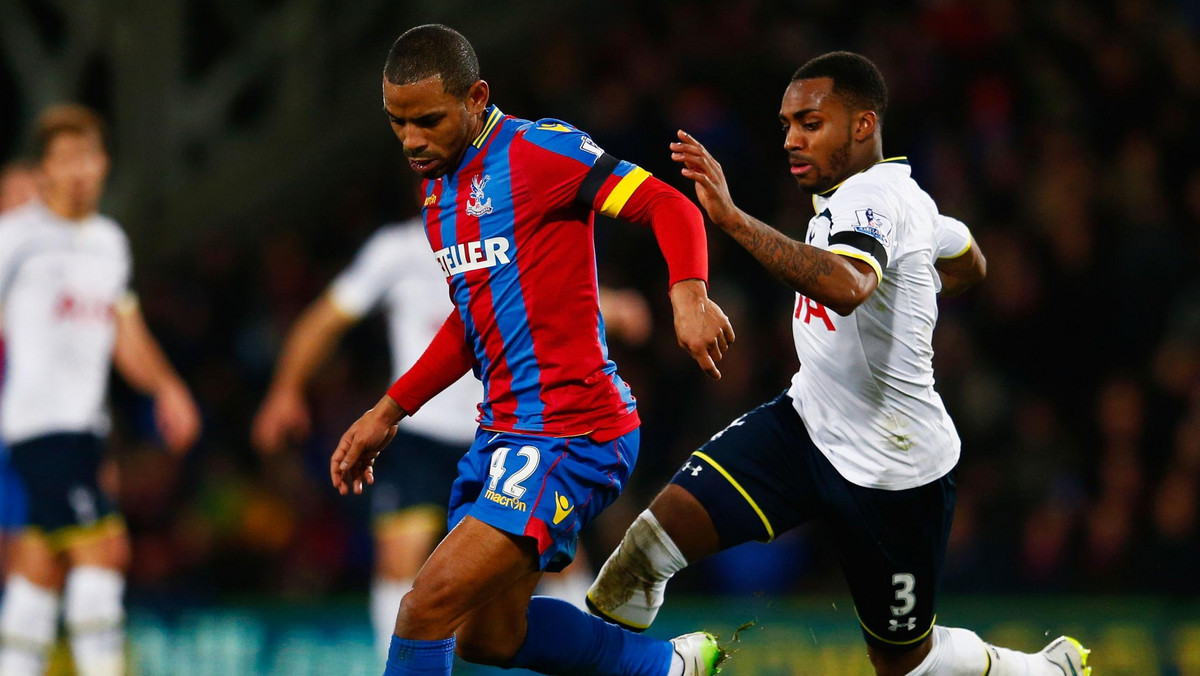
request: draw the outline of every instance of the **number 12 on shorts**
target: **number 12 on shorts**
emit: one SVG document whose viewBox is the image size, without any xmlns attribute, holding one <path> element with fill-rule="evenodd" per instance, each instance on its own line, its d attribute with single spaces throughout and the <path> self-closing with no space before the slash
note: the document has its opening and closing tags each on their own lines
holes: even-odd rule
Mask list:
<svg viewBox="0 0 1200 676">
<path fill-rule="evenodd" d="M 517 450 L 516 455 L 524 459 L 525 463 L 520 469 L 512 473 L 502 485 L 501 492 L 515 499 L 520 499 L 527 489 L 520 484 L 536 470 L 540 459 L 540 450 L 534 446 L 526 445 Z M 490 463 L 489 475 L 490 481 L 488 489 L 495 493 L 499 484 L 506 472 L 506 461 L 511 449 L 507 447 L 500 447 L 493 452 Z"/>
</svg>

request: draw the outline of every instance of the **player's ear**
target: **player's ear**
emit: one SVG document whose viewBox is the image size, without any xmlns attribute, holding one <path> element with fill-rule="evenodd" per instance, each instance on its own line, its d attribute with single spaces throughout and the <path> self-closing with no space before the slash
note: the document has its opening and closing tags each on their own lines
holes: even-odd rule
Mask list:
<svg viewBox="0 0 1200 676">
<path fill-rule="evenodd" d="M 480 114 L 487 108 L 490 97 L 490 91 L 487 82 L 481 79 L 472 84 L 468 91 L 466 100 L 468 111 L 472 114 Z"/>
<path fill-rule="evenodd" d="M 877 129 L 878 119 L 874 111 L 867 110 L 858 113 L 858 119 L 855 127 L 854 136 L 855 140 L 861 142 L 873 136 Z"/>
</svg>

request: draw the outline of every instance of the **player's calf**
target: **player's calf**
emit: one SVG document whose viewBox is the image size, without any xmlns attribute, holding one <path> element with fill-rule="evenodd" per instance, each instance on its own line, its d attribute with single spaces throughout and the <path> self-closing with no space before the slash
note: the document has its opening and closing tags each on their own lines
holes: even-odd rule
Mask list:
<svg viewBox="0 0 1200 676">
<path fill-rule="evenodd" d="M 643 631 L 652 624 L 663 601 L 667 582 L 675 573 L 687 566 L 687 560 L 648 508 L 637 517 L 616 549 L 605 563 L 587 595 L 587 607 L 595 614 L 611 622 L 634 631 Z"/>
</svg>

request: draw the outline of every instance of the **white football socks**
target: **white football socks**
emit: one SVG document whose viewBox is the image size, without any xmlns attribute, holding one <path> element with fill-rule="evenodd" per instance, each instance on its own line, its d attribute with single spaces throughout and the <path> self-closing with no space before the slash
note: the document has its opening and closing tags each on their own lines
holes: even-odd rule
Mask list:
<svg viewBox="0 0 1200 676">
<path fill-rule="evenodd" d="M 56 591 L 35 585 L 21 575 L 13 574 L 7 581 L 0 617 L 0 676 L 42 676 L 45 670 L 49 651 L 56 639 L 59 604 L 59 595 Z"/>
<path fill-rule="evenodd" d="M 386 662 L 397 619 L 398 613 L 402 599 L 412 588 L 412 580 L 378 577 L 373 582 L 370 593 L 370 614 L 375 636 L 377 651 Z"/>
<path fill-rule="evenodd" d="M 588 591 L 588 600 L 602 616 L 632 628 L 644 629 L 652 624 L 663 601 L 667 581 L 677 572 L 687 566 L 688 562 L 648 508 L 640 514 L 627 531 L 622 541 L 605 563 L 599 575 Z"/>
<path fill-rule="evenodd" d="M 124 645 L 124 617 L 123 596 L 125 584 L 124 576 L 116 570 L 94 566 L 77 566 L 67 576 L 64 592 L 64 617 L 70 640 L 77 673 L 81 676 L 122 676 L 125 672 Z"/>
<path fill-rule="evenodd" d="M 987 644 L 975 633 L 967 629 L 946 627 L 935 625 L 932 634 L 932 648 L 924 661 L 907 676 L 978 676 L 986 671 L 989 676 L 1062 676 L 1062 670 L 1052 664 L 1043 655 L 1025 653 Z"/>
</svg>

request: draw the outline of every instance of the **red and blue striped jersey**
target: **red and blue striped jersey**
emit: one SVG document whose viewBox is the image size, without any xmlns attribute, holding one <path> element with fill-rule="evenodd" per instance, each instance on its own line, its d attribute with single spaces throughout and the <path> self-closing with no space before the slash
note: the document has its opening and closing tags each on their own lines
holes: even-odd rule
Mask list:
<svg viewBox="0 0 1200 676">
<path fill-rule="evenodd" d="M 473 353 L 473 369 L 485 387 L 478 423 L 488 429 L 560 436 L 584 435 L 612 438 L 639 426 L 635 400 L 609 356 L 599 304 L 593 229 L 594 211 L 616 217 L 650 173 L 604 153 L 586 134 L 559 120 L 545 119 L 534 122 L 505 115 L 495 105 L 487 109 L 483 131 L 469 146 L 457 171 L 423 183 L 425 232 L 448 282 L 449 292 L 464 326 L 466 345 Z"/>
</svg>

